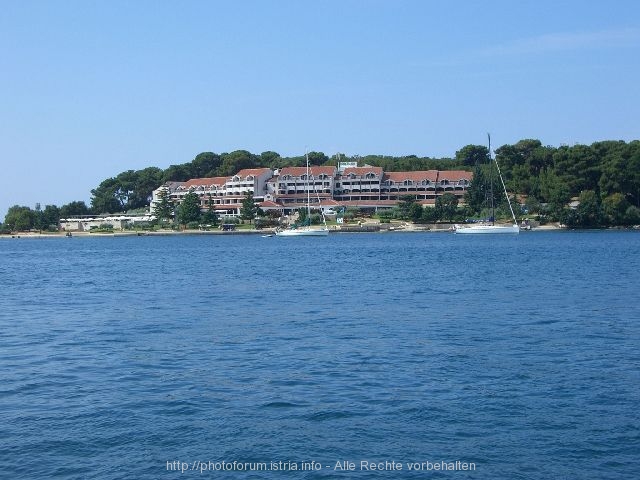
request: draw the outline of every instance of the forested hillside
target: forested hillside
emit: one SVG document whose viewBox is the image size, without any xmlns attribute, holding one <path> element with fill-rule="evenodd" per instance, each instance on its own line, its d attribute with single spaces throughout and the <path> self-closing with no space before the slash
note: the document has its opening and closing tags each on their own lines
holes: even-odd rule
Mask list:
<svg viewBox="0 0 640 480">
<path fill-rule="evenodd" d="M 525 139 L 511 145 L 503 145 L 495 150 L 508 190 L 524 208 L 522 213 L 539 214 L 551 220 L 559 220 L 573 226 L 627 225 L 640 223 L 640 141 L 604 141 L 591 144 L 555 147 L 542 145 L 539 140 Z M 165 169 L 150 167 L 140 170 L 127 170 L 103 181 L 93 190 L 90 208 L 82 202 L 73 202 L 60 208 L 49 204 L 41 211 L 19 206 L 11 207 L 5 219 L 5 229 L 44 228 L 62 215 L 117 213 L 146 207 L 149 203 L 152 191 L 167 181 L 183 181 L 194 178 L 232 175 L 244 168 L 300 166 L 305 164 L 304 156 L 284 157 L 273 151 L 254 154 L 245 150 L 239 150 L 229 153 L 202 152 L 189 162 L 169 166 Z M 488 168 L 488 148 L 481 145 L 467 145 L 456 152 L 455 157 L 437 159 L 412 155 L 399 157 L 374 155 L 358 156 L 340 156 L 341 161 L 357 161 L 359 165 L 379 166 L 388 171 L 465 169 L 474 172 L 474 178 L 467 199 L 469 205 L 464 214 L 480 213 L 486 198 L 486 182 L 490 175 Z M 309 158 L 311 165 L 337 165 L 338 155 L 330 157 L 321 152 L 309 152 Z M 580 206 L 576 209 L 566 208 L 572 198 L 579 198 Z M 493 188 L 497 203 L 501 202 L 500 188 Z"/>
</svg>

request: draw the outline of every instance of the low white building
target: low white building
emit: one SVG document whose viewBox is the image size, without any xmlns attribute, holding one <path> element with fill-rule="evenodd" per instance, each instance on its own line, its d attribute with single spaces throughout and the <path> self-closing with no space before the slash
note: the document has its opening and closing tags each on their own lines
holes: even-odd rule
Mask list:
<svg viewBox="0 0 640 480">
<path fill-rule="evenodd" d="M 124 230 L 126 226 L 145 225 L 151 222 L 155 217 L 149 214 L 141 215 L 126 215 L 101 216 L 82 216 L 70 218 L 60 219 L 59 224 L 60 230 L 69 232 L 88 231 L 107 225 L 111 226 L 115 230 Z"/>
</svg>

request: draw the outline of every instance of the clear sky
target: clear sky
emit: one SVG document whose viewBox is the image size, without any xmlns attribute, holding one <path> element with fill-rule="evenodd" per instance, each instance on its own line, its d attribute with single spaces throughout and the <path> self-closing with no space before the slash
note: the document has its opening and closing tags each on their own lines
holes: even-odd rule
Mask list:
<svg viewBox="0 0 640 480">
<path fill-rule="evenodd" d="M 407 155 L 446 157 L 467 144 L 484 144 L 489 131 L 496 146 L 536 137 L 547 145 L 586 143 L 608 139 L 640 139 L 640 3 L 636 0 L 588 1 L 539 0 L 469 1 L 443 0 L 263 0 L 259 1 L 135 0 L 0 0 L 0 222 L 10 205 L 63 204 L 76 200 L 90 201 L 90 191 L 104 179 L 126 170 L 188 162 L 202 151 L 227 152 L 243 148 L 257 154 L 270 149 L 288 157 L 310 150 L 332 153 Z"/>
</svg>

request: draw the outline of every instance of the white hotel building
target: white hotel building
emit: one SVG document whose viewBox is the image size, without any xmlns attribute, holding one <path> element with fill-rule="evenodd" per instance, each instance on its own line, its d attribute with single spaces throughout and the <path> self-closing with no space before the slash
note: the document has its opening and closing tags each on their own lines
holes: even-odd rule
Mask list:
<svg viewBox="0 0 640 480">
<path fill-rule="evenodd" d="M 461 201 L 472 179 L 473 173 L 461 170 L 445 171 L 436 170 L 401 172 L 383 172 L 382 168 L 369 166 L 357 167 L 311 166 L 307 177 L 307 167 L 288 167 L 273 171 L 268 168 L 245 169 L 230 177 L 197 178 L 184 182 L 168 182 L 153 192 L 152 209 L 160 191 L 164 189 L 169 193 L 170 199 L 179 204 L 188 192 L 195 192 L 199 197 L 202 211 L 206 210 L 211 203 L 220 216 L 238 216 L 246 194 L 251 193 L 259 206 L 265 211 L 276 210 L 284 214 L 288 214 L 306 204 L 308 192 L 311 204 L 326 210 L 341 207 L 355 207 L 372 211 L 394 208 L 405 194 L 413 196 L 424 206 L 434 206 L 437 197 L 447 193 L 455 194 Z"/>
</svg>

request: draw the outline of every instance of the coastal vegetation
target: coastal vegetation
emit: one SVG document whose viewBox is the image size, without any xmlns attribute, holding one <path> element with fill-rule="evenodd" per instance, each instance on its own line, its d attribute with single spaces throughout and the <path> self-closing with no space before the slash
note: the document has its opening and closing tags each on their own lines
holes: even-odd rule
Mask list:
<svg viewBox="0 0 640 480">
<path fill-rule="evenodd" d="M 518 217 L 527 216 L 545 222 L 557 221 L 574 228 L 587 228 L 620 225 L 637 225 L 640 221 L 640 141 L 604 141 L 586 145 L 544 146 L 538 139 L 524 139 L 512 145 L 503 145 L 495 151 L 508 190 L 521 209 L 515 213 Z M 90 206 L 79 200 L 59 207 L 52 205 L 30 207 L 16 205 L 10 208 L 0 228 L 4 231 L 55 230 L 60 218 L 82 215 L 128 212 L 148 207 L 152 191 L 168 181 L 185 181 L 192 178 L 227 176 L 246 168 L 297 166 L 305 166 L 305 156 L 283 157 L 271 150 L 256 155 L 245 149 L 227 153 L 202 152 L 189 162 L 172 165 L 165 169 L 150 167 L 139 170 L 127 170 L 104 180 L 92 190 Z M 498 206 L 497 217 L 509 215 L 498 177 L 491 174 L 487 146 L 467 145 L 458 150 L 453 158 L 433 158 L 416 156 L 346 155 L 327 156 L 324 152 L 309 152 L 310 165 L 336 165 L 339 160 L 381 167 L 386 171 L 436 170 L 451 170 L 460 169 L 475 172 L 465 198 L 466 205 L 459 205 L 455 197 L 446 194 L 438 197 L 435 208 L 422 208 L 414 199 L 405 198 L 396 209 L 380 214 L 384 218 L 396 218 L 418 222 L 457 221 L 473 218 L 488 218 L 487 197 L 492 189 L 487 187 L 493 182 L 494 203 Z M 162 197 L 154 212 L 161 223 L 175 221 L 183 226 L 197 222 L 215 225 L 220 221 L 212 209 L 203 213 L 197 208 L 196 199 L 188 199 L 176 210 L 168 199 Z M 252 199 L 245 199 L 242 217 L 251 222 L 258 213 Z"/>
<path fill-rule="evenodd" d="M 637 225 L 640 219 L 640 142 L 609 141 L 597 142 L 590 145 L 562 146 L 558 148 L 543 146 L 539 140 L 523 140 L 513 145 L 505 145 L 496 150 L 496 157 L 501 167 L 507 188 L 515 196 L 524 213 L 538 216 L 542 219 L 558 221 L 570 227 L 585 228 L 619 225 Z M 475 180 L 469 193 L 471 195 L 480 182 Z M 499 196 L 500 188 L 494 188 L 494 193 Z M 475 207 L 477 203 L 470 201 L 470 206 Z M 483 175 L 487 173 L 485 165 Z"/>
</svg>

